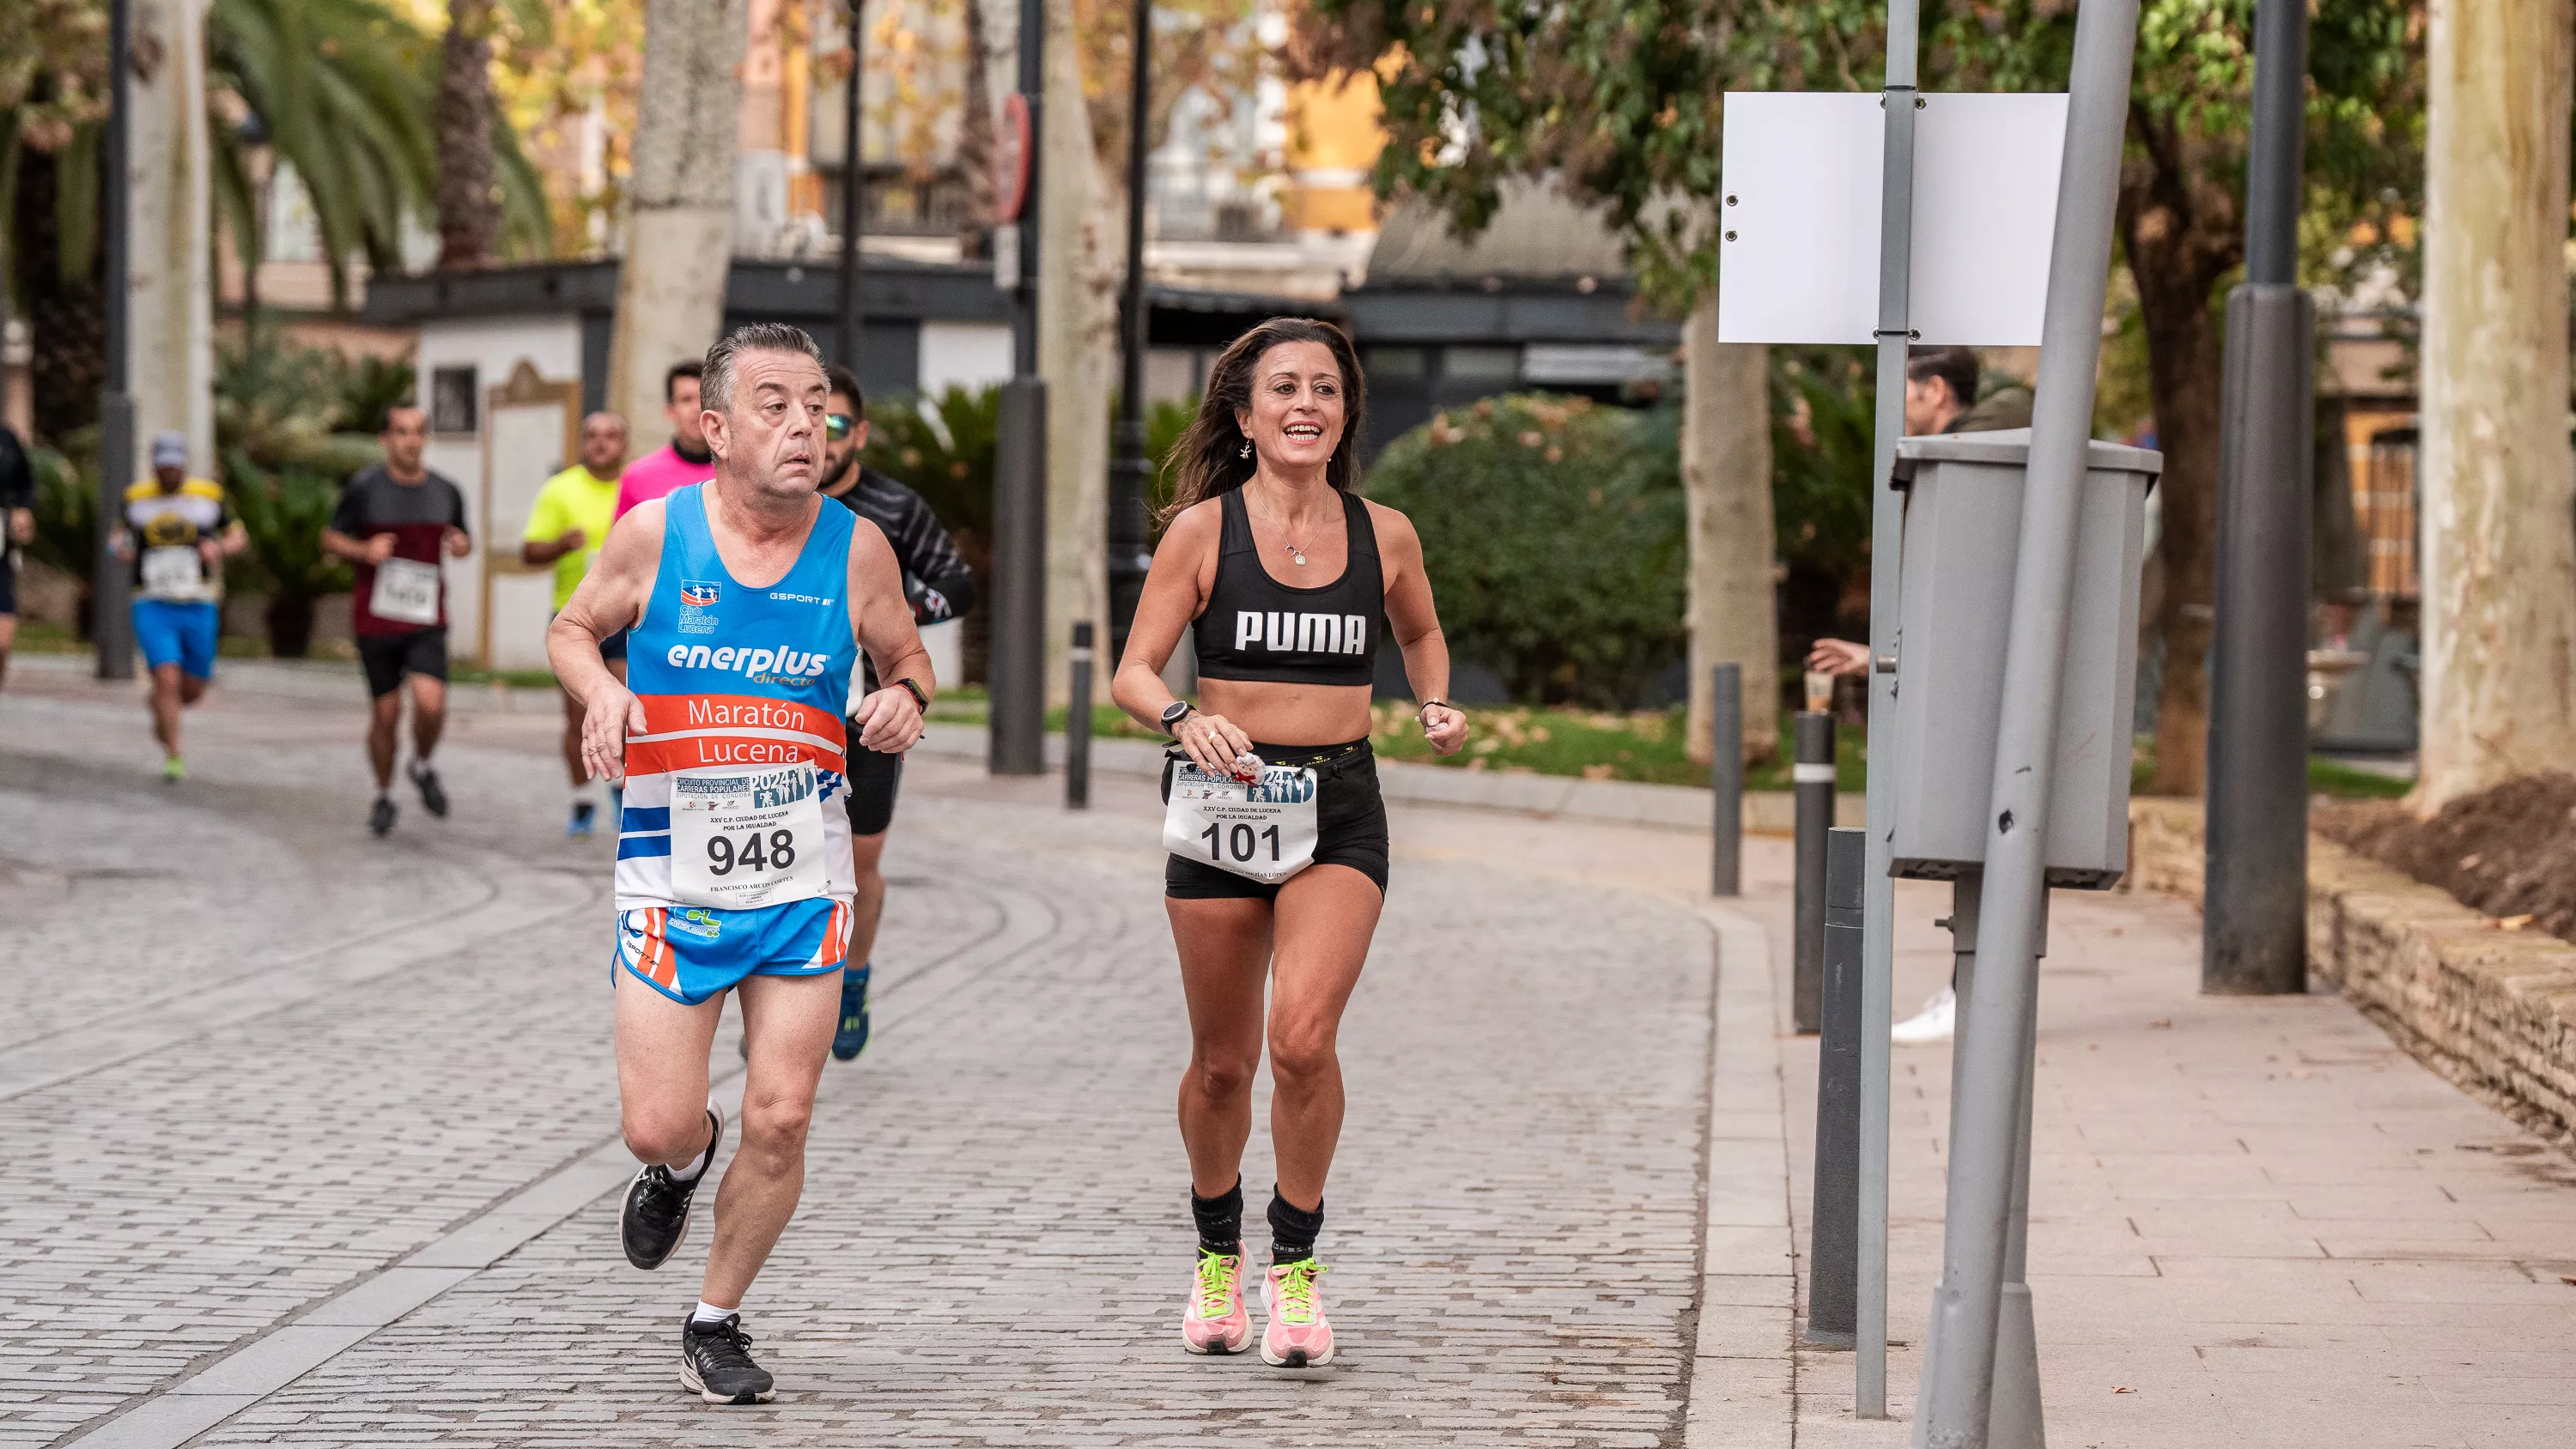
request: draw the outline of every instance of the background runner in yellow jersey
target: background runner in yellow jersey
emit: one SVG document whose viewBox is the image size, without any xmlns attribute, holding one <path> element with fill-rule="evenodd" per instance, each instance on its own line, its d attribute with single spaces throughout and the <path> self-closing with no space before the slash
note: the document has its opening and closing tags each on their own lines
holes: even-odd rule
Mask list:
<svg viewBox="0 0 2576 1449">
<path fill-rule="evenodd" d="M 603 411 L 589 414 L 582 423 L 579 462 L 548 479 L 533 504 L 522 542 L 522 561 L 531 566 L 553 565 L 551 610 L 560 613 L 596 559 L 610 527 L 629 445 L 626 421 L 615 413 Z M 584 709 L 581 699 L 567 691 L 564 695 L 565 730 L 562 744 L 573 796 L 566 833 L 589 837 L 595 828 L 598 800 L 580 756 Z M 621 683 L 625 677 L 625 636 L 621 633 L 602 641 L 602 657 Z"/>
</svg>

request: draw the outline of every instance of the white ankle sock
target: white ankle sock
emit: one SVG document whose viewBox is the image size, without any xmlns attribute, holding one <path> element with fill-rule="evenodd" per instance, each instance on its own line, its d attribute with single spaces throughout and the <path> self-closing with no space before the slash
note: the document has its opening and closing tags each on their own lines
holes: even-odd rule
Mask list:
<svg viewBox="0 0 2576 1449">
<path fill-rule="evenodd" d="M 695 1182 L 711 1164 L 711 1154 L 716 1142 L 716 1135 L 711 1127 L 710 1140 L 706 1147 L 684 1167 L 669 1169 L 674 1180 L 682 1182 Z"/>
<path fill-rule="evenodd" d="M 700 1324 L 717 1323 L 737 1316 L 738 1310 L 719 1307 L 702 1300 L 697 1303 L 691 1317 L 691 1322 Z"/>
</svg>

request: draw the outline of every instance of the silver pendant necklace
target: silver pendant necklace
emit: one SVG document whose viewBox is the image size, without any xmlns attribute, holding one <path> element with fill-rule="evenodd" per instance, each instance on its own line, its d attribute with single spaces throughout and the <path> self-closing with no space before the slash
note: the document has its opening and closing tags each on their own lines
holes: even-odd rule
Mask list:
<svg viewBox="0 0 2576 1449">
<path fill-rule="evenodd" d="M 1305 554 L 1299 546 L 1293 543 L 1282 542 L 1290 554 L 1294 565 L 1301 568 L 1305 566 L 1307 562 Z"/>
</svg>

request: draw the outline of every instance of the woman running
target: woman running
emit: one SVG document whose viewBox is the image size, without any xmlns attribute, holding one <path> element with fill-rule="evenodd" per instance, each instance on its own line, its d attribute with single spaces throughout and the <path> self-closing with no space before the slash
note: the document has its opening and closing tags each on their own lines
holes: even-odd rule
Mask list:
<svg viewBox="0 0 2576 1449">
<path fill-rule="evenodd" d="M 1192 1028 L 1192 1056 L 1178 1095 L 1200 1251 L 1182 1329 L 1191 1353 L 1238 1353 L 1251 1336 L 1242 1290 L 1242 1156 L 1250 1133 L 1251 1087 L 1266 1040 L 1275 1084 L 1271 1120 L 1277 1161 L 1262 1356 L 1275 1367 L 1327 1364 L 1335 1351 L 1317 1285 L 1325 1184 L 1344 1114 L 1336 1035 L 1381 911 L 1390 841 L 1369 740 L 1374 663 L 1381 635 L 1393 629 L 1431 746 L 1451 754 L 1466 740 L 1467 718 L 1444 700 L 1451 670 L 1416 532 L 1402 514 L 1356 496 L 1363 383 L 1349 339 L 1325 322 L 1278 318 L 1251 329 L 1216 361 L 1198 414 L 1177 448 L 1179 483 L 1112 691 L 1119 706 L 1178 742 L 1166 772 L 1166 896 Z M 1175 699 L 1159 675 L 1185 627 L 1192 625 L 1203 708 Z"/>
</svg>

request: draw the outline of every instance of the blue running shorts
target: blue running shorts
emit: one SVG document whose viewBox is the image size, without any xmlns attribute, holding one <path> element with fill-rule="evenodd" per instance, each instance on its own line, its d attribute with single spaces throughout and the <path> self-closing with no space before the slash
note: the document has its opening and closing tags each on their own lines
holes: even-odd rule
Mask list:
<svg viewBox="0 0 2576 1449">
<path fill-rule="evenodd" d="M 800 976 L 839 971 L 846 956 L 854 919 L 848 901 L 826 896 L 779 905 L 737 910 L 683 906 L 634 908 L 618 913 L 613 971 L 623 969 L 672 1000 L 697 1006 L 753 975 Z"/>
<path fill-rule="evenodd" d="M 221 612 L 215 603 L 144 599 L 134 601 L 131 607 L 134 634 L 149 669 L 176 663 L 187 677 L 203 680 L 211 678 L 216 654 Z"/>
</svg>

